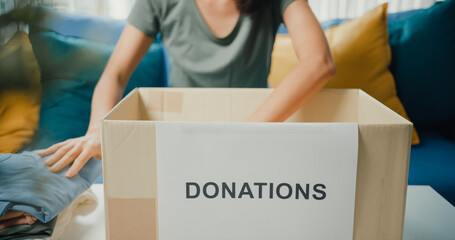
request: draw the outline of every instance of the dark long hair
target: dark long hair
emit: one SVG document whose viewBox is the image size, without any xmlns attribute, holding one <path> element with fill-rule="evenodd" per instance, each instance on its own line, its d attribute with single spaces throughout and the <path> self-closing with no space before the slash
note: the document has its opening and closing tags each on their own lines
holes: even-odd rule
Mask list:
<svg viewBox="0 0 455 240">
<path fill-rule="evenodd" d="M 253 15 L 259 12 L 268 7 L 271 1 L 272 0 L 235 0 L 236 5 L 239 10 L 241 14 Z"/>
</svg>

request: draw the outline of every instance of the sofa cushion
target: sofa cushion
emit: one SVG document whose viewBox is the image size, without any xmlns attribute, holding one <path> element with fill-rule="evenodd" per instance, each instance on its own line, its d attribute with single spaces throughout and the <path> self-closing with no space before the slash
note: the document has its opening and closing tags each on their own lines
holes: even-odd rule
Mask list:
<svg viewBox="0 0 455 240">
<path fill-rule="evenodd" d="M 337 67 L 337 76 L 328 83 L 325 87 L 330 88 L 360 88 L 402 116 L 407 118 L 406 112 L 396 94 L 395 83 L 393 77 L 388 68 L 391 58 L 390 48 L 388 43 L 387 24 L 386 17 L 388 5 L 384 4 L 370 11 L 360 18 L 354 19 L 333 27 L 325 31 L 334 60 Z M 289 35 L 279 35 L 277 37 L 272 55 L 272 63 L 269 81 L 271 87 L 276 87 L 283 78 L 297 65 L 298 61 L 293 48 L 291 39 Z M 414 128 L 413 139 L 413 144 L 418 144 L 418 136 Z"/>
<path fill-rule="evenodd" d="M 6 44 L 0 47 L 0 153 L 14 153 L 19 151 L 30 142 L 37 128 L 39 116 L 41 94 L 40 75 L 39 68 L 34 55 L 32 49 L 28 36 L 25 32 L 17 32 Z"/>
<path fill-rule="evenodd" d="M 392 53 L 392 62 L 390 68 L 396 79 L 398 93 L 410 117 L 417 127 L 434 126 L 447 122 L 455 122 L 455 83 L 454 79 L 455 53 L 455 0 L 449 0 L 436 4 L 430 8 L 389 24 L 390 42 Z"/>
<path fill-rule="evenodd" d="M 77 13 L 64 12 L 56 11 L 55 9 L 44 7 L 35 7 L 35 19 L 32 23 L 33 25 L 46 30 L 55 32 L 65 36 L 68 36 L 87 39 L 108 44 L 116 44 L 126 24 L 126 20 L 119 20 L 100 16 Z M 170 72 L 171 68 L 170 55 L 163 45 L 163 55 L 165 62 L 165 67 L 166 79 Z M 161 37 L 159 33 L 156 39 L 157 43 L 161 42 Z"/>
<path fill-rule="evenodd" d="M 436 132 L 430 131 L 420 131 L 420 137 L 421 141 L 420 145 L 411 147 L 411 154 L 409 172 L 409 185 L 430 185 L 452 204 L 455 206 L 455 142 L 449 140 Z"/>
<path fill-rule="evenodd" d="M 84 135 L 88 127 L 90 115 L 92 94 L 95 86 L 104 69 L 105 65 L 113 50 L 114 46 L 79 38 L 68 37 L 52 32 L 43 31 L 31 34 L 31 40 L 34 52 L 41 69 L 41 80 L 43 87 L 42 107 L 40 113 L 38 141 L 32 149 L 45 148 L 56 142 Z M 161 45 L 154 43 L 133 74 L 126 88 L 125 94 L 137 87 L 165 87 L 164 68 Z"/>
</svg>

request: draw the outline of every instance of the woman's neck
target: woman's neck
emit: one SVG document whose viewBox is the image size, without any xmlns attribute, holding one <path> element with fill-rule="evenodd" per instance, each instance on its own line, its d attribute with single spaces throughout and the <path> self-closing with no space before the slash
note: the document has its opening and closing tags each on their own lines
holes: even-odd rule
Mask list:
<svg viewBox="0 0 455 240">
<path fill-rule="evenodd" d="M 232 32 L 236 25 L 240 16 L 240 13 L 235 3 L 235 1 L 231 0 L 194 0 L 199 11 L 204 20 L 211 31 L 215 36 L 220 38 L 224 37 L 228 35 Z"/>
</svg>

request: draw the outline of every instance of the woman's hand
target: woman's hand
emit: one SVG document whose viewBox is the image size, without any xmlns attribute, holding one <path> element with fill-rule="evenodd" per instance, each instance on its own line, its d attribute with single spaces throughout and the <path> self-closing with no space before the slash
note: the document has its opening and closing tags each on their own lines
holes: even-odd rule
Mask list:
<svg viewBox="0 0 455 240">
<path fill-rule="evenodd" d="M 48 148 L 39 152 L 38 151 L 38 155 L 44 157 L 53 154 L 53 156 L 49 157 L 44 163 L 45 165 L 50 166 L 50 172 L 56 172 L 60 171 L 69 164 L 73 163 L 72 165 L 66 173 L 65 176 L 70 178 L 77 174 L 90 158 L 96 158 L 101 160 L 101 142 L 99 129 L 94 131 L 89 132 L 84 136 L 77 138 L 71 139 L 55 144 Z"/>
</svg>

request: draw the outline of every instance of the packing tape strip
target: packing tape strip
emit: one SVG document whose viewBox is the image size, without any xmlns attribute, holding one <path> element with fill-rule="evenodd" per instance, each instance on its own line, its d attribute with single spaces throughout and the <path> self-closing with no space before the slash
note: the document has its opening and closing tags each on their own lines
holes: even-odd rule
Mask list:
<svg viewBox="0 0 455 240">
<path fill-rule="evenodd" d="M 146 104 L 147 108 L 147 110 L 151 111 L 155 111 L 162 112 L 163 110 L 163 101 L 164 103 L 163 94 L 164 94 L 163 91 L 150 91 L 148 94 L 148 99 Z"/>
<path fill-rule="evenodd" d="M 147 109 L 151 111 L 169 112 L 176 113 L 180 113 L 182 112 L 183 102 L 183 92 L 166 92 L 162 91 L 158 92 L 156 91 L 152 91 L 149 93 L 148 100 Z"/>
<path fill-rule="evenodd" d="M 156 199 L 152 198 L 131 198 L 127 199 L 123 198 L 109 198 L 108 196 L 107 201 L 109 221 L 109 235 L 110 239 L 147 239 L 156 240 L 158 239 L 157 226 L 157 210 Z"/>
<path fill-rule="evenodd" d="M 165 92 L 164 95 L 164 107 L 163 111 L 166 112 L 182 113 L 183 97 L 183 93 L 181 92 Z"/>
</svg>

